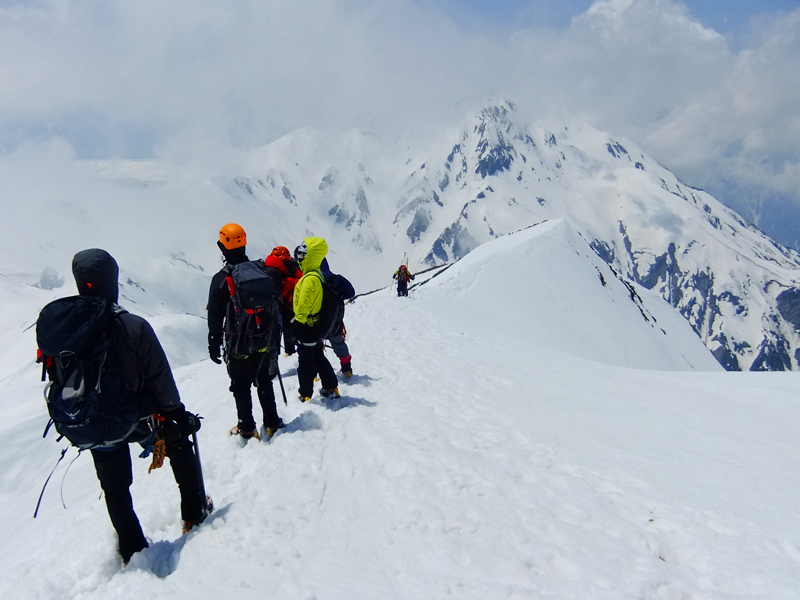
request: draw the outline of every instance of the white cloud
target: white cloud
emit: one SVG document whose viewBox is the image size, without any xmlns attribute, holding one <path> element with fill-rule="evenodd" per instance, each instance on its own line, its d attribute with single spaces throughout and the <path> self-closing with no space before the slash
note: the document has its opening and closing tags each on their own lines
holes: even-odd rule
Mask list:
<svg viewBox="0 0 800 600">
<path fill-rule="evenodd" d="M 464 28 L 429 4 L 407 0 L 290 0 L 213 2 L 209 0 L 156 1 L 50 0 L 0 11 L 0 134 L 9 139 L 9 132 L 77 128 L 105 138 L 102 144 L 109 152 L 132 144 L 115 144 L 114 138 L 139 135 L 156 141 L 160 151 L 178 155 L 184 147 L 203 154 L 220 145 L 259 145 L 304 125 L 407 130 L 415 124 L 424 131 L 460 119 L 462 111 L 499 91 L 533 113 L 553 103 L 613 134 L 629 136 L 689 182 L 711 187 L 723 179 L 797 195 L 800 188 L 800 82 L 795 74 L 800 57 L 800 10 L 757 21 L 743 50 L 732 50 L 725 38 L 694 21 L 682 3 L 669 0 L 600 0 L 563 30 L 520 30 L 509 36 L 493 29 L 483 32 Z"/>
<path fill-rule="evenodd" d="M 38 9 L 18 8 L 7 10 L 0 22 L 0 123 L 63 122 L 78 112 L 130 127 L 156 124 L 167 136 L 189 131 L 195 139 L 198 130 L 216 141 L 227 137 L 232 143 L 263 143 L 294 128 L 306 125 L 365 126 L 414 121 L 436 111 L 434 105 L 468 96 L 481 76 L 480 40 L 466 36 L 444 16 L 417 7 L 411 3 L 316 0 L 310 3 L 276 0 L 266 3 L 248 0 L 222 4 L 208 1 L 81 2 L 64 0 Z"/>
<path fill-rule="evenodd" d="M 796 73 L 800 57 L 800 10 L 763 17 L 754 22 L 747 46 L 735 52 L 723 37 L 693 21 L 681 4 L 667 0 L 611 0 L 596 3 L 583 15 L 576 17 L 566 31 L 546 36 L 536 31 L 519 32 L 511 42 L 526 60 L 528 91 L 521 84 L 519 96 L 531 97 L 536 89 L 545 89 L 556 103 L 603 130 L 633 139 L 682 178 L 695 185 L 746 196 L 759 189 L 761 195 L 774 194 L 800 201 L 800 83 Z M 726 198 L 742 206 L 746 199 Z"/>
</svg>

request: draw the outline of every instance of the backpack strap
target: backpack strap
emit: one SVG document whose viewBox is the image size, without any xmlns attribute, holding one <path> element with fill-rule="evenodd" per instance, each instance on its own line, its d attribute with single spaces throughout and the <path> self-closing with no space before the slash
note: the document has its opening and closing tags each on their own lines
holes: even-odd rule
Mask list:
<svg viewBox="0 0 800 600">
<path fill-rule="evenodd" d="M 45 489 L 58 465 L 64 457 L 69 447 L 62 448 L 61 454 L 59 458 L 46 480 L 41 491 L 36 507 L 33 518 L 37 517 Z"/>
<path fill-rule="evenodd" d="M 228 272 L 226 276 L 224 281 L 230 294 L 231 300 L 234 298 L 236 291 L 235 283 L 232 276 L 232 273 Z M 235 307 L 237 312 L 238 312 L 238 308 Z"/>
<path fill-rule="evenodd" d="M 220 283 L 217 289 L 220 290 L 230 287 L 227 281 L 231 276 L 232 270 L 226 266 L 222 271 L 225 275 L 225 277 L 221 279 Z"/>
<path fill-rule="evenodd" d="M 314 270 L 307 273 L 305 274 L 310 276 L 312 275 L 316 275 L 320 282 L 324 284 L 326 281 L 326 279 L 323 273 L 319 270 Z"/>
</svg>

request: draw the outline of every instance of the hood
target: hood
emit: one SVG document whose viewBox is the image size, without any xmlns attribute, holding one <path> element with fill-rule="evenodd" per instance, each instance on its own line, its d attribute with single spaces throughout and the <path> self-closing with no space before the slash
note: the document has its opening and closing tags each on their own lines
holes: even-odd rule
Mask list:
<svg viewBox="0 0 800 600">
<path fill-rule="evenodd" d="M 283 260 L 274 255 L 269 255 L 264 259 L 264 263 L 266 267 L 271 267 L 275 268 L 279 270 L 284 274 L 288 274 L 288 270 Z"/>
<path fill-rule="evenodd" d="M 322 261 L 326 256 L 328 249 L 327 242 L 322 238 L 313 237 L 303 239 L 307 249 L 306 256 L 300 265 L 301 269 L 303 273 L 319 270 Z"/>
<path fill-rule="evenodd" d="M 111 302 L 117 303 L 119 292 L 118 281 L 119 269 L 115 260 L 107 251 L 100 249 L 89 249 L 78 252 L 74 257 L 72 263 L 73 274 L 80 295 L 102 297 Z"/>
<path fill-rule="evenodd" d="M 246 247 L 242 246 L 229 250 L 224 247 L 219 241 L 217 244 L 223 254 L 225 262 L 232 265 L 248 262 L 248 258 L 246 254 Z"/>
</svg>

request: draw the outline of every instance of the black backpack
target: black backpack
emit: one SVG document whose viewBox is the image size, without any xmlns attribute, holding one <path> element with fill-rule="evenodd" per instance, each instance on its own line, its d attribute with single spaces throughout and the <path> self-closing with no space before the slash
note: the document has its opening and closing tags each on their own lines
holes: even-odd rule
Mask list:
<svg viewBox="0 0 800 600">
<path fill-rule="evenodd" d="M 348 291 L 342 287 L 341 282 L 337 279 L 341 276 L 330 273 L 322 276 L 322 282 L 323 294 L 321 308 L 319 312 L 319 330 L 321 339 L 327 339 L 342 332 L 344 314 L 345 312 L 344 301 Z"/>
<path fill-rule="evenodd" d="M 139 411 L 135 401 L 124 383 L 112 349 L 111 326 L 115 318 L 125 311 L 98 297 L 72 296 L 53 301 L 43 308 L 37 321 L 36 334 L 42 362 L 50 380 L 45 390 L 45 397 L 51 420 L 45 432 L 45 436 L 52 423 L 60 434 L 80 449 L 111 447 L 125 440 L 139 424 Z"/>
<path fill-rule="evenodd" d="M 281 330 L 280 299 L 280 287 L 266 270 L 262 261 L 249 261 L 230 266 L 226 279 L 231 298 L 227 311 L 225 331 L 226 351 L 228 355 L 246 356 L 255 352 L 272 351 L 276 350 Z"/>
<path fill-rule="evenodd" d="M 344 300 L 349 300 L 355 297 L 356 293 L 354 288 L 350 281 L 342 275 L 339 274 L 329 273 L 326 277 L 329 281 L 330 286 L 334 288 L 337 294 Z"/>
</svg>

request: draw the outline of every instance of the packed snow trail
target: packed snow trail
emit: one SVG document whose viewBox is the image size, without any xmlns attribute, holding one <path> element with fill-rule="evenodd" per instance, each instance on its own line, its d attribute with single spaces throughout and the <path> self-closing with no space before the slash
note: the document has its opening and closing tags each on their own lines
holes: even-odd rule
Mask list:
<svg viewBox="0 0 800 600">
<path fill-rule="evenodd" d="M 290 406 L 278 408 L 291 426 L 268 443 L 241 440 L 226 435 L 235 414 L 224 369 L 207 361 L 178 371 L 179 387 L 188 406 L 206 416 L 200 438 L 208 489 L 218 509 L 200 530 L 181 537 L 177 493 L 168 470 L 146 475 L 147 461 L 135 460 L 134 498 L 144 529 L 155 543 L 122 569 L 114 553 L 114 538 L 88 456 L 72 467 L 65 491 L 69 509 L 62 511 L 51 488 L 45 520 L 32 522 L 26 509 L 10 533 L 19 543 L 13 554 L 6 550 L 3 596 L 19 598 L 118 598 L 138 596 L 218 598 L 248 590 L 275 598 L 565 597 L 624 598 L 705 594 L 709 597 L 793 597 L 797 585 L 796 522 L 777 512 L 796 465 L 788 423 L 777 414 L 765 415 L 771 393 L 749 373 L 728 384 L 731 374 L 701 373 L 680 382 L 674 375 L 537 359 L 534 363 L 502 351 L 480 352 L 483 344 L 457 331 L 442 331 L 420 300 L 375 298 L 347 308 L 357 376 L 341 385 L 342 398 L 330 404 L 297 402 L 291 359 L 282 360 Z M 760 431 L 770 431 L 771 447 L 757 451 L 761 435 L 744 435 L 751 427 L 740 418 L 760 416 Z M 774 468 L 757 476 L 764 489 L 756 492 L 738 476 L 758 473 L 767 458 Z M 767 373 L 772 387 L 789 394 L 791 379 Z M 35 486 L 17 506 L 30 509 Z M 718 400 L 703 391 L 713 384 Z M 749 494 L 761 507 L 742 502 Z M 726 419 L 724 407 L 739 417 Z"/>
<path fill-rule="evenodd" d="M 123 568 L 115 552 L 116 542 L 89 456 L 77 459 L 63 483 L 66 512 L 59 497 L 63 462 L 48 488 L 40 518 L 30 519 L 42 483 L 57 458 L 59 445 L 40 436 L 47 418 L 35 367 L 20 377 L 5 377 L 3 405 L 26 405 L 28 411 L 0 432 L 2 532 L 0 596 L 8 598 L 120 600 L 135 597 L 216 599 L 244 593 L 284 599 L 556 598 L 796 598 L 800 583 L 800 524 L 793 507 L 798 494 L 800 399 L 794 374 L 654 371 L 599 363 L 567 354 L 573 333 L 555 312 L 514 312 L 514 326 L 508 326 L 508 311 L 480 311 L 500 292 L 510 303 L 517 287 L 501 288 L 485 271 L 513 283 L 518 267 L 507 255 L 499 266 L 478 252 L 475 277 L 453 269 L 403 298 L 381 293 L 357 299 L 346 315 L 355 376 L 340 383 L 341 398 L 331 402 L 297 401 L 296 358 L 280 357 L 289 406 L 283 406 L 277 381 L 278 410 L 289 426 L 268 443 L 228 436 L 236 417 L 225 368 L 207 360 L 175 370 L 184 403 L 205 417 L 199 436 L 207 489 L 217 509 L 199 529 L 181 536 L 177 490 L 168 467 L 147 475 L 149 461 L 134 459 L 133 503 L 152 545 Z M 676 360 L 674 352 L 654 348 L 628 319 L 635 307 L 609 301 L 606 326 L 627 331 L 632 345 L 655 353 L 638 360 Z M 572 297 L 595 305 L 604 301 L 587 286 L 553 299 L 569 319 Z M 603 357 L 605 341 L 586 332 L 580 353 Z M 543 262 L 532 275 L 547 285 L 546 274 L 573 266 Z M 566 338 L 555 352 L 530 333 L 544 324 L 547 339 Z M 613 293 L 592 274 L 590 279 L 602 294 Z M 610 351 L 607 356 L 636 359 Z"/>
</svg>

